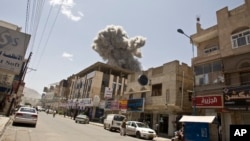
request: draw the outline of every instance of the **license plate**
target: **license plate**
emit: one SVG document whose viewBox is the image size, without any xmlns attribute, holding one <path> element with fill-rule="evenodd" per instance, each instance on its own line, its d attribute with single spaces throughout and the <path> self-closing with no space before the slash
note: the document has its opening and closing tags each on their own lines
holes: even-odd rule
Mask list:
<svg viewBox="0 0 250 141">
<path fill-rule="evenodd" d="M 24 118 L 30 118 L 32 116 L 30 115 L 23 115 Z"/>
</svg>

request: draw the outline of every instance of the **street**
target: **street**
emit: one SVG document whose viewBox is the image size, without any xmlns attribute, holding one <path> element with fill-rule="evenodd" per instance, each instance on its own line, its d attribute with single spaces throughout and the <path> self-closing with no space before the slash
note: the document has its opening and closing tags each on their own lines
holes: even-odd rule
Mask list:
<svg viewBox="0 0 250 141">
<path fill-rule="evenodd" d="M 52 114 L 47 114 L 43 112 L 39 112 L 39 117 L 36 128 L 26 125 L 21 124 L 16 126 L 14 126 L 11 124 L 7 127 L 5 132 L 2 137 L 1 141 L 60 141 L 75 141 L 79 140 L 100 141 L 100 140 L 107 141 L 120 141 L 118 140 L 134 141 L 145 140 L 143 139 L 138 139 L 134 137 L 128 136 L 120 136 L 120 134 L 116 132 L 111 132 L 107 130 L 104 130 L 103 127 L 98 126 L 90 124 L 77 124 L 71 119 L 67 117 L 65 119 L 63 116 L 57 115 L 54 119 Z"/>
</svg>

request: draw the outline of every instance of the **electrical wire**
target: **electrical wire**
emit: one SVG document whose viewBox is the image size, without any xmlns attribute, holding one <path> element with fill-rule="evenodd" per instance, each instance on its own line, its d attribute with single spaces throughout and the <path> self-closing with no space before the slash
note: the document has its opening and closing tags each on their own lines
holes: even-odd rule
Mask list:
<svg viewBox="0 0 250 141">
<path fill-rule="evenodd" d="M 51 35 L 55 25 L 60 12 L 63 4 L 63 1 L 60 5 L 60 7 L 57 12 L 56 16 L 52 24 L 52 26 L 49 31 L 49 33 L 46 40 L 45 45 L 42 49 L 42 52 L 38 61 L 37 67 L 35 68 L 38 68 L 40 64 L 42 58 L 44 54 L 46 48 Z"/>
</svg>

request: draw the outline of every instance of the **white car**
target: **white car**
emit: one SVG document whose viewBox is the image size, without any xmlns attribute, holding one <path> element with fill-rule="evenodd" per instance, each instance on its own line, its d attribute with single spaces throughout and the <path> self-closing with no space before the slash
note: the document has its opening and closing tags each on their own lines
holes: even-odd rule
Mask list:
<svg viewBox="0 0 250 141">
<path fill-rule="evenodd" d="M 79 114 L 81 115 L 77 115 L 75 119 L 75 123 L 78 123 L 89 124 L 89 117 L 87 115 Z"/>
<path fill-rule="evenodd" d="M 30 124 L 34 126 L 35 128 L 37 123 L 38 118 L 38 114 L 35 108 L 29 107 L 20 107 L 16 113 L 15 114 L 13 120 L 13 125 L 17 124 L 18 123 Z"/>
<path fill-rule="evenodd" d="M 135 121 L 127 121 L 126 124 L 126 134 L 129 135 L 136 136 L 138 138 L 143 138 L 151 140 L 155 137 L 156 137 L 156 132 L 152 129 L 148 127 L 149 126 L 141 122 Z"/>
</svg>

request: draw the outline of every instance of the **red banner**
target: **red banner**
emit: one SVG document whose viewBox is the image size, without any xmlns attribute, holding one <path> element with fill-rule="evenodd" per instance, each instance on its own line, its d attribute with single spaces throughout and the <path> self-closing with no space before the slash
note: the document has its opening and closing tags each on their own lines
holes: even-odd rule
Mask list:
<svg viewBox="0 0 250 141">
<path fill-rule="evenodd" d="M 223 106 L 223 99 L 222 95 L 210 95 L 208 96 L 196 96 L 194 100 L 193 98 L 193 105 L 196 105 L 197 108 L 222 108 Z"/>
</svg>

